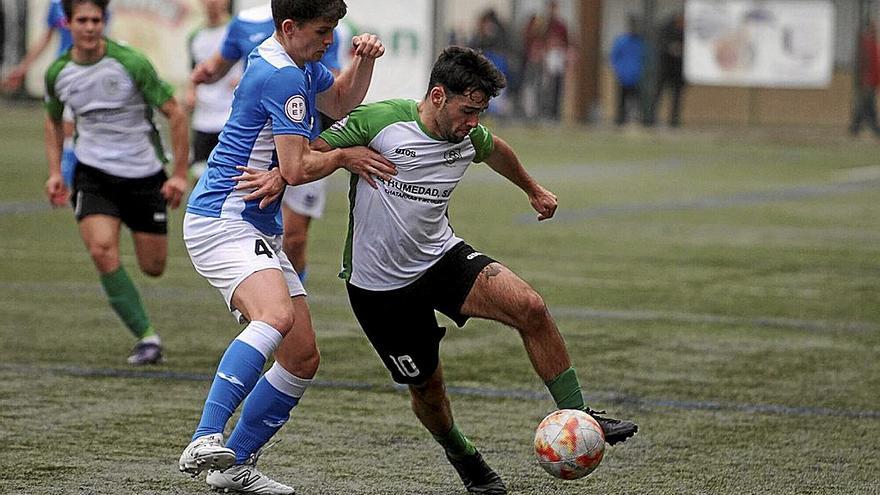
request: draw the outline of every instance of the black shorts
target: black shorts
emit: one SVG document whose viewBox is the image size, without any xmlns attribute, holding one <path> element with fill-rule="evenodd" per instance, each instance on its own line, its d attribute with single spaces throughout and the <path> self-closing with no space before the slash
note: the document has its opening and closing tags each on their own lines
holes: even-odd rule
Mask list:
<svg viewBox="0 0 880 495">
<path fill-rule="evenodd" d="M 162 170 L 152 176 L 133 179 L 117 177 L 80 162 L 77 165 L 74 179 L 73 194 L 71 200 L 77 221 L 94 214 L 101 214 L 119 218 L 131 231 L 161 234 L 167 234 L 167 202 L 161 192 L 161 187 L 167 179 L 166 171 Z"/>
<path fill-rule="evenodd" d="M 445 328 L 438 326 L 435 310 L 439 311 L 450 318 L 461 328 L 470 317 L 461 314 L 460 310 L 474 283 L 483 269 L 495 260 L 475 250 L 462 241 L 450 250 L 415 282 L 402 288 L 386 291 L 374 291 L 362 289 L 347 283 L 350 304 L 361 327 L 392 376 L 396 383 L 416 384 L 424 382 L 433 374 L 439 364 L 439 344 L 445 333 Z"/>
<path fill-rule="evenodd" d="M 197 163 L 207 161 L 211 153 L 218 143 L 219 133 L 209 133 L 198 131 L 194 131 L 192 137 L 192 158 L 191 165 Z"/>
</svg>

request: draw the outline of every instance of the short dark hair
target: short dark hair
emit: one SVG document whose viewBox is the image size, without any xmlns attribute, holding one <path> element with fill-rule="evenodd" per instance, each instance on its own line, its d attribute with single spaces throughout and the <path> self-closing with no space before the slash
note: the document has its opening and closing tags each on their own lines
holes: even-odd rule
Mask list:
<svg viewBox="0 0 880 495">
<path fill-rule="evenodd" d="M 431 73 L 428 88 L 429 93 L 434 86 L 441 85 L 450 93 L 462 95 L 474 91 L 482 91 L 489 98 L 497 96 L 506 85 L 506 80 L 503 74 L 480 52 L 469 47 L 452 46 L 445 48 L 434 64 Z"/>
<path fill-rule="evenodd" d="M 282 21 L 290 19 L 298 23 L 302 23 L 318 19 L 325 19 L 335 23 L 347 14 L 347 7 L 344 0 L 272 0 L 271 5 L 274 21 L 276 29 L 280 30 Z"/>
<path fill-rule="evenodd" d="M 84 4 L 93 4 L 102 10 L 102 18 L 106 19 L 108 5 L 111 0 L 62 0 L 62 8 L 68 20 L 72 19 L 73 13 L 73 9 L 75 5 Z"/>
</svg>

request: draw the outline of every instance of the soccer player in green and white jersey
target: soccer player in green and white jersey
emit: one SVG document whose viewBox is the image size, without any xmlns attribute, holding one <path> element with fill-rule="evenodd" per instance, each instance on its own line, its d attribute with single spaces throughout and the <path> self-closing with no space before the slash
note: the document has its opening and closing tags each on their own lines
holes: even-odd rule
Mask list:
<svg viewBox="0 0 880 495">
<path fill-rule="evenodd" d="M 541 296 L 508 268 L 474 249 L 454 234 L 447 219 L 447 206 L 453 191 L 471 162 L 483 162 L 524 191 L 541 221 L 554 216 L 558 198 L 535 181 L 522 166 L 510 146 L 478 123 L 482 112 L 505 85 L 504 76 L 481 54 L 469 48 L 451 47 L 443 51 L 433 68 L 427 93 L 421 101 L 393 100 L 361 106 L 321 135 L 312 145 L 317 151 L 361 145 L 376 150 L 396 166 L 396 176 L 366 169 L 352 175 L 350 195 L 351 209 L 342 276 L 346 281 L 351 305 L 359 323 L 396 382 L 408 385 L 415 415 L 441 445 L 470 493 L 507 493 L 504 484 L 454 422 L 439 360 L 439 343 L 445 333 L 436 320 L 435 309 L 447 315 L 460 327 L 472 316 L 500 321 L 518 330 L 533 368 L 545 383 L 558 408 L 583 409 L 599 421 L 609 445 L 624 441 L 637 432 L 636 423 L 601 416 L 586 406 L 564 342 Z M 276 174 L 246 169 L 239 184 L 254 190 L 249 197 L 272 197 L 282 187 Z M 329 164 L 323 169 L 306 167 L 299 179 L 306 182 L 327 175 L 339 166 Z"/>
<path fill-rule="evenodd" d="M 75 152 L 79 162 L 74 176 L 72 201 L 81 236 L 99 273 L 102 285 L 113 308 L 138 340 L 127 362 L 134 365 L 153 364 L 162 361 L 161 341 L 147 315 L 137 289 L 120 263 L 119 242 L 120 227 L 123 222 L 131 229 L 140 270 L 150 276 L 160 276 L 165 269 L 167 254 L 167 205 L 177 208 L 186 190 L 188 145 L 186 116 L 173 96 L 173 88 L 159 78 L 150 62 L 141 53 L 102 36 L 109 0 L 62 0 L 73 39 L 73 46 L 52 64 L 46 74 L 46 105 L 45 144 L 49 168 L 45 189 L 53 205 L 59 205 L 69 195 L 61 173 L 61 158 L 63 137 L 62 112 L 65 106 L 72 110 L 76 121 Z M 166 161 L 152 115 L 155 106 L 169 119 L 175 170 L 169 179 L 163 167 Z"/>
</svg>

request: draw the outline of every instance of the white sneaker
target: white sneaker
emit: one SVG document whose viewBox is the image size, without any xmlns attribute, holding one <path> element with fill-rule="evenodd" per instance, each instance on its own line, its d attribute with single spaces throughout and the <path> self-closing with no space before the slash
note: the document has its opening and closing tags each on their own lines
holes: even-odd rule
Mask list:
<svg viewBox="0 0 880 495">
<path fill-rule="evenodd" d="M 243 464 L 233 466 L 223 471 L 217 470 L 210 470 L 205 481 L 215 490 L 226 493 L 230 492 L 249 493 L 264 495 L 295 495 L 295 490 L 291 487 L 275 481 L 259 471 L 256 467 L 256 462 L 262 450 L 251 456 L 249 460 Z"/>
<path fill-rule="evenodd" d="M 179 461 L 179 470 L 194 476 L 205 470 L 211 469 L 220 470 L 228 468 L 234 464 L 235 460 L 235 455 L 234 451 L 224 446 L 223 441 L 223 435 L 220 433 L 216 433 L 199 437 L 192 441 L 185 449 L 181 455 Z"/>
</svg>

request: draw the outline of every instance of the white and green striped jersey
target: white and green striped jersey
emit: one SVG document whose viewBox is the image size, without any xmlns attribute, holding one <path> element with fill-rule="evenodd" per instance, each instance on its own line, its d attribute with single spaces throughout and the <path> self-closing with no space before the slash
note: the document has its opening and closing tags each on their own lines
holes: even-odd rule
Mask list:
<svg viewBox="0 0 880 495">
<path fill-rule="evenodd" d="M 333 147 L 369 146 L 396 165 L 398 174 L 389 181 L 376 180 L 379 188 L 375 189 L 352 173 L 349 195 L 350 203 L 350 218 L 341 276 L 355 286 L 369 290 L 389 290 L 405 286 L 415 281 L 461 239 L 455 236 L 447 217 L 448 204 L 453 191 L 471 162 L 481 162 L 493 151 L 493 137 L 486 128 L 479 124 L 461 143 L 452 143 L 431 135 L 419 119 L 416 100 L 390 100 L 359 106 L 347 117 L 322 133 L 321 137 Z"/>
<path fill-rule="evenodd" d="M 76 124 L 75 153 L 79 161 L 114 176 L 126 178 L 143 178 L 157 173 L 166 161 L 158 133 L 153 121 L 153 107 L 160 107 L 173 96 L 174 89 L 158 77 L 152 65 L 144 55 L 132 48 L 106 38 L 106 55 L 97 62 L 87 65 L 78 64 L 71 59 L 71 51 L 66 52 L 51 65 L 45 76 L 46 89 L 45 104 L 50 117 L 57 122 L 61 120 L 64 106 L 69 107 L 74 114 Z"/>
</svg>

